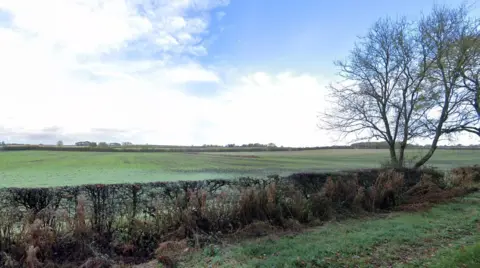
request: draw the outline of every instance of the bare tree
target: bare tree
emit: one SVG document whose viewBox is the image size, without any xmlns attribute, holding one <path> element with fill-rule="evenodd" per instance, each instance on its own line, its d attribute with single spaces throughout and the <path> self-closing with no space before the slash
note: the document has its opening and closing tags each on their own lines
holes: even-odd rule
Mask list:
<svg viewBox="0 0 480 268">
<path fill-rule="evenodd" d="M 423 17 L 419 23 L 418 28 L 422 43 L 426 49 L 424 53 L 428 62 L 433 63 L 427 74 L 430 84 L 428 88 L 430 99 L 434 105 L 435 109 L 431 110 L 422 121 L 424 126 L 430 134 L 432 141 L 429 151 L 414 166 L 419 167 L 426 163 L 435 152 L 440 137 L 445 134 L 457 133 L 461 131 L 478 131 L 478 113 L 473 113 L 471 109 L 478 105 L 478 95 L 474 98 L 472 92 L 479 90 L 474 88 L 475 78 L 475 72 L 478 72 L 477 51 L 477 43 L 473 41 L 477 38 L 479 29 L 475 21 L 470 19 L 466 5 L 455 8 L 440 7 L 436 6 L 428 16 Z M 469 82 L 469 77 L 473 79 L 473 84 Z M 459 85 L 463 82 L 463 87 Z"/>
<path fill-rule="evenodd" d="M 402 167 L 404 160 L 404 152 L 410 140 L 424 135 L 424 130 L 419 119 L 429 107 L 429 103 L 423 95 L 421 88 L 428 67 L 426 62 L 418 59 L 422 48 L 418 44 L 418 39 L 411 26 L 403 19 L 395 21 L 387 18 L 376 22 L 365 37 L 361 38 L 352 51 L 349 58 L 343 62 L 339 61 L 335 63 L 340 69 L 340 76 L 348 81 L 348 85 L 330 86 L 331 93 L 335 106 L 333 110 L 324 114 L 320 119 L 322 128 L 330 130 L 338 130 L 342 133 L 344 138 L 353 134 L 357 141 L 374 139 L 382 139 L 388 144 L 391 164 Z"/>
<path fill-rule="evenodd" d="M 477 19 L 467 24 L 468 26 L 466 33 L 462 34 L 459 41 L 452 48 L 464 58 L 464 62 L 462 68 L 460 68 L 461 80 L 459 87 L 466 90 L 467 98 L 464 109 L 461 110 L 457 116 L 462 121 L 457 128 L 452 130 L 469 132 L 480 136 L 480 23 Z"/>
<path fill-rule="evenodd" d="M 464 130 L 475 134 L 480 136 L 480 63 L 480 33 L 477 32 L 475 37 L 466 41 L 471 43 L 466 46 L 471 46 L 471 50 L 472 54 L 466 67 L 462 71 L 463 86 L 470 92 L 470 103 L 475 113 L 471 117 L 473 117 L 472 120 L 475 120 L 475 115 L 476 113 L 476 121 L 472 121 L 475 123 L 470 125 L 466 124 L 463 126 Z"/>
<path fill-rule="evenodd" d="M 334 108 L 321 116 L 320 128 L 340 131 L 342 139 L 353 135 L 356 141 L 376 139 L 382 139 L 388 144 L 391 164 L 398 167 L 404 166 L 406 148 L 411 140 L 421 138 L 431 138 L 432 142 L 429 151 L 415 164 L 415 168 L 420 167 L 428 161 L 436 150 L 438 142 L 441 136 L 458 130 L 460 125 L 460 117 L 456 118 L 468 98 L 465 90 L 457 86 L 461 76 L 457 67 L 465 62 L 461 53 L 452 53 L 451 45 L 454 36 L 458 40 L 461 23 L 456 16 L 466 9 L 457 9 L 435 8 L 433 12 L 417 23 L 410 23 L 403 19 L 381 19 L 373 25 L 366 36 L 356 43 L 347 60 L 336 62 L 340 70 L 340 76 L 346 80 L 338 86 L 330 85 L 332 100 L 335 104 Z"/>
</svg>

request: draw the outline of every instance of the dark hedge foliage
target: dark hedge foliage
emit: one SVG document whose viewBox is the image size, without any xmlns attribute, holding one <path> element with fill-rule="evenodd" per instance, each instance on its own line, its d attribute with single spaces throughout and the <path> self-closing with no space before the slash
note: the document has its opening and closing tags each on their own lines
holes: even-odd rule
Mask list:
<svg viewBox="0 0 480 268">
<path fill-rule="evenodd" d="M 436 185 L 437 191 L 445 188 L 443 174 L 433 169 L 414 170 L 372 169 L 333 173 L 299 173 L 284 177 L 274 175 L 263 178 L 244 177 L 233 180 L 221 180 L 158 182 L 139 184 L 84 185 L 72 187 L 40 188 L 0 188 L 0 258 L 7 256 L 18 263 L 26 260 L 28 247 L 38 247 L 38 261 L 52 261 L 56 263 L 80 263 L 89 258 L 104 256 L 113 259 L 136 263 L 152 258 L 156 248 L 163 242 L 186 239 L 190 245 L 200 246 L 214 242 L 223 236 L 234 233 L 256 222 L 263 222 L 279 228 L 289 228 L 294 221 L 304 224 L 331 219 L 334 215 L 350 215 L 359 211 L 370 212 L 389 209 L 402 204 L 404 194 L 427 178 Z M 471 178 L 478 181 L 478 167 L 458 169 L 455 175 Z M 48 242 L 39 242 L 39 237 Z M 416 199 L 409 195 L 410 200 Z"/>
</svg>

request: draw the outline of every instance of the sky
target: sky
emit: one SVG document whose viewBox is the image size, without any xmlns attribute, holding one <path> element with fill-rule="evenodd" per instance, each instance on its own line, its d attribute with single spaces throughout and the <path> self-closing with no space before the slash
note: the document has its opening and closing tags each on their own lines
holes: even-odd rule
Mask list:
<svg viewBox="0 0 480 268">
<path fill-rule="evenodd" d="M 333 61 L 345 58 L 355 41 L 378 19 L 385 16 L 404 16 L 415 19 L 432 8 L 434 3 L 456 5 L 462 2 L 455 0 L 441 1 L 413 0 L 391 1 L 372 0 L 366 1 L 345 0 L 331 1 L 305 0 L 94 0 L 0 0 L 0 139 L 9 142 L 54 144 L 58 139 L 68 144 L 83 140 L 178 145 L 269 143 L 286 146 L 320 146 L 345 143 L 336 134 L 319 131 L 317 115 L 333 104 L 326 102 L 327 85 L 337 79 Z M 471 137 L 463 137 L 461 143 L 479 143 Z"/>
</svg>

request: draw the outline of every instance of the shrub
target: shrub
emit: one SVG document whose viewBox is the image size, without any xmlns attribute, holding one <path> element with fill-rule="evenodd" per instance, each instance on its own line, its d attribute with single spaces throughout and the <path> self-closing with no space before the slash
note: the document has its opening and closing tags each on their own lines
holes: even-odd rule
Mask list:
<svg viewBox="0 0 480 268">
<path fill-rule="evenodd" d="M 59 204 L 62 198 L 60 192 L 53 189 L 43 188 L 33 189 L 13 188 L 8 189 L 9 194 L 6 196 L 9 202 L 14 206 L 18 207 L 22 207 L 31 212 L 33 217 L 29 221 L 33 221 L 36 217 L 39 212 L 48 208 L 54 209 L 54 210 L 58 209 Z"/>
<path fill-rule="evenodd" d="M 222 236 L 228 234 L 259 235 L 284 229 L 298 230 L 304 225 L 312 225 L 339 216 L 381 209 L 390 209 L 402 202 L 403 204 L 442 200 L 467 193 L 463 187 L 444 188 L 440 183 L 446 181 L 434 170 L 406 170 L 385 169 L 381 170 L 367 170 L 330 174 L 296 174 L 286 177 L 273 176 L 266 178 L 241 178 L 237 180 L 225 180 L 162 182 L 141 184 L 91 185 L 57 188 L 27 189 L 0 189 L 0 267 L 18 267 L 23 264 L 31 266 L 41 263 L 70 264 L 77 267 L 98 263 L 112 263 L 108 259 L 114 257 L 128 263 L 138 263 L 151 258 L 157 250 L 158 261 L 171 265 L 178 256 L 168 252 L 171 243 L 181 241 L 189 247 L 200 247 L 217 243 Z M 457 176 L 455 184 L 463 186 L 478 179 L 478 167 L 452 171 L 452 176 Z"/>
<path fill-rule="evenodd" d="M 331 199 L 326 196 L 322 193 L 315 193 L 317 194 L 312 194 L 309 201 L 310 201 L 309 207 L 313 217 L 317 218 L 321 220 L 328 220 L 332 217 L 333 213 L 332 203 Z"/>
<path fill-rule="evenodd" d="M 310 220 L 310 216 L 309 200 L 304 196 L 300 190 L 294 189 L 289 189 L 283 192 L 285 197 L 281 201 L 280 205 L 283 212 L 283 216 L 286 218 L 295 219 L 302 223 L 306 223 Z"/>
<path fill-rule="evenodd" d="M 474 183 L 479 183 L 480 181 L 480 166 L 476 165 L 477 166 L 455 168 L 451 170 L 449 178 L 452 186 L 470 185 Z"/>
<path fill-rule="evenodd" d="M 332 203 L 335 207 L 339 209 L 343 208 L 347 209 L 351 209 L 359 186 L 358 181 L 356 177 L 350 178 L 342 176 L 340 177 L 329 177 L 326 182 L 323 189 L 323 193 Z"/>
</svg>

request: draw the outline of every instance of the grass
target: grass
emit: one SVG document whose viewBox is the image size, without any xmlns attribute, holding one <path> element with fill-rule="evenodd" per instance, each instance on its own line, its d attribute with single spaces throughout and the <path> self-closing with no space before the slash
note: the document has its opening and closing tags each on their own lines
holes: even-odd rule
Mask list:
<svg viewBox="0 0 480 268">
<path fill-rule="evenodd" d="M 480 267 L 480 242 L 466 247 L 462 247 L 458 249 L 452 250 L 445 252 L 443 256 L 438 260 L 433 262 L 431 267 L 439 267 L 437 268 L 446 267 L 454 267 L 461 263 L 463 267 Z"/>
<path fill-rule="evenodd" d="M 412 213 L 399 212 L 386 215 L 381 218 L 360 219 L 330 223 L 297 235 L 271 236 L 251 241 L 247 241 L 234 246 L 219 248 L 214 251 L 192 255 L 182 263 L 181 267 L 305 267 L 480 267 L 480 194 L 476 193 L 448 204 L 438 205 L 429 211 Z"/>
<path fill-rule="evenodd" d="M 386 150 L 316 150 L 310 151 L 275 152 L 197 153 L 117 153 L 85 152 L 25 151 L 18 151 L 0 152 L 0 185 L 4 187 L 41 187 L 98 183 L 114 183 L 182 180 L 197 180 L 223 178 L 232 178 L 242 176 L 262 176 L 270 174 L 277 174 L 284 175 L 294 172 L 321 171 L 331 171 L 362 168 L 374 168 L 379 166 L 379 162 L 384 161 L 388 154 Z M 438 150 L 429 164 L 443 169 L 447 169 L 458 166 L 472 165 L 480 162 L 480 152 L 473 150 Z M 411 157 L 418 155 L 423 151 L 413 150 L 408 152 Z"/>
</svg>

